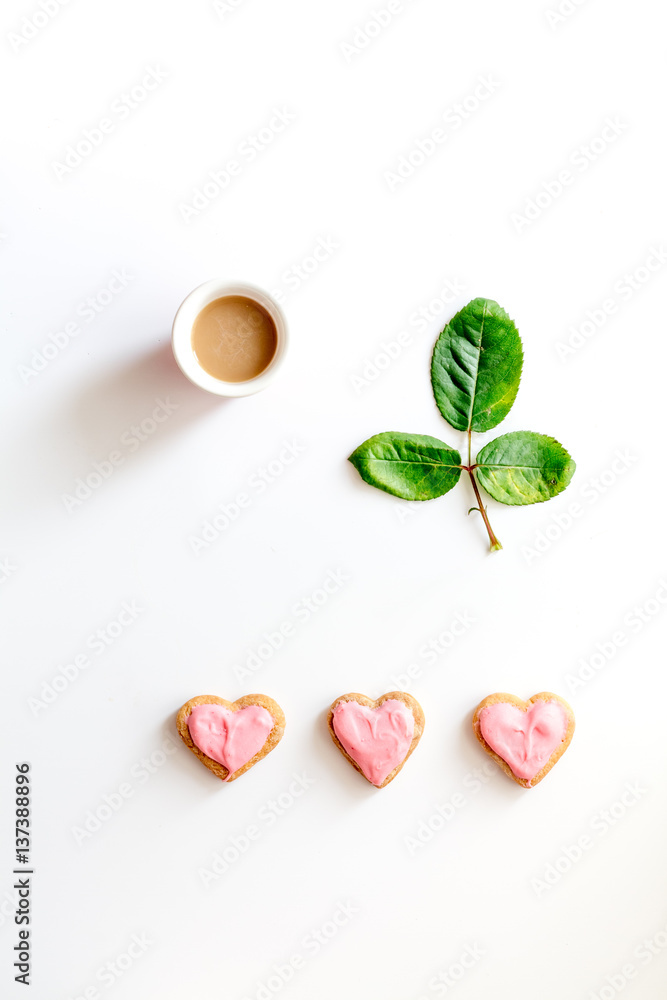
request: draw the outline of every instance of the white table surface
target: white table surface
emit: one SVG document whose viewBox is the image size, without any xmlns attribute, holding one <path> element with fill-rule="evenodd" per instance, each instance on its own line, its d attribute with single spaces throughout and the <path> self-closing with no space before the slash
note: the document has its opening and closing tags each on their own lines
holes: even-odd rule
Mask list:
<svg viewBox="0 0 667 1000">
<path fill-rule="evenodd" d="M 8 0 L 3 9 L 4 206 L 2 213 L 2 602 L 5 691 L 1 889 L 2 996 L 50 1000 L 200 997 L 204 1000 L 494 998 L 498 1000 L 658 1000 L 666 978 L 664 639 L 667 568 L 663 504 L 665 291 L 664 20 L 655 4 L 587 1 L 556 20 L 556 2 L 273 3 L 75 2 L 62 6 Z M 515 509 L 489 502 L 491 520 L 505 548 L 491 556 L 467 483 L 443 499 L 412 508 L 363 484 L 345 457 L 365 438 L 384 429 L 421 432 L 464 444 L 433 406 L 427 372 L 432 345 L 445 320 L 475 295 L 496 298 L 517 321 L 526 350 L 522 389 L 500 432 L 526 428 L 552 434 L 570 448 L 579 468 L 569 489 L 547 505 Z M 170 358 L 169 329 L 177 305 L 194 286 L 213 276 L 245 279 L 282 294 L 293 340 L 285 373 L 266 393 L 236 402 L 211 398 L 187 383 Z M 572 746 L 541 786 L 526 793 L 488 762 L 470 731 L 471 712 L 482 697 L 499 689 L 524 697 L 550 689 L 571 700 L 579 723 Z M 274 696 L 288 715 L 285 740 L 260 766 L 226 787 L 177 741 L 173 718 L 183 701 L 206 692 L 233 699 L 253 690 Z M 427 713 L 424 739 L 395 782 L 378 793 L 350 768 L 331 744 L 324 721 L 328 703 L 350 689 L 377 696 L 398 686 L 411 690 Z M 32 988 L 13 983 L 13 763 L 33 764 Z M 235 159 L 242 167 L 196 216 L 183 210 L 210 176 Z M 198 554 L 191 539 L 243 492 L 249 505 Z M 286 622 L 294 632 L 247 678 L 237 668 Z M 405 181 L 389 176 L 437 128 L 442 139 Z M 113 454 L 112 473 L 79 504 L 66 497 Z M 87 132 L 100 142 L 67 172 L 56 167 Z M 567 355 L 562 348 L 591 310 L 602 321 Z M 370 364 L 406 331 L 400 353 L 375 379 Z M 250 137 L 274 126 L 260 153 L 247 153 Z M 248 849 L 216 876 L 215 855 L 234 858 L 233 844 Z M 518 219 L 541 191 L 541 208 L 528 223 Z M 389 24 L 358 34 L 376 11 Z M 440 654 L 427 658 L 424 648 L 444 633 Z M 256 472 L 271 467 L 264 490 Z"/>
</svg>

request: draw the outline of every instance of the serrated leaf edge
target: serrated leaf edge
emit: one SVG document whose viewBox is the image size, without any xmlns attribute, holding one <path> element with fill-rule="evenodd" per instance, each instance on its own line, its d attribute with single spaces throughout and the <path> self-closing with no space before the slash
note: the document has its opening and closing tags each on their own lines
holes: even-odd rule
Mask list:
<svg viewBox="0 0 667 1000">
<path fill-rule="evenodd" d="M 491 499 L 506 506 L 531 506 L 538 503 L 546 502 L 561 494 L 569 486 L 576 471 L 576 462 L 562 443 L 552 436 L 538 432 L 523 429 L 507 432 L 502 434 L 483 445 L 478 454 L 472 469 L 475 470 L 480 468 L 491 469 L 520 469 L 539 470 L 541 466 L 521 465 L 515 465 L 511 466 L 498 464 L 479 463 L 477 459 L 483 450 L 500 438 L 518 434 L 533 434 L 545 439 L 551 444 L 557 445 L 564 453 L 567 459 L 567 467 L 571 467 L 570 475 L 564 486 L 554 495 L 534 500 L 527 504 L 519 504 L 501 500 L 491 495 L 484 485 L 483 481 L 478 478 L 478 484 Z"/>
<path fill-rule="evenodd" d="M 519 391 L 523 374 L 523 365 L 525 358 L 522 341 L 516 321 L 502 305 L 496 300 L 480 296 L 476 296 L 460 309 L 445 325 L 436 339 L 431 356 L 430 372 L 434 400 L 438 411 L 445 421 L 456 430 L 466 433 L 480 433 L 472 428 L 472 423 L 479 371 L 479 362 L 483 349 L 481 345 L 487 311 L 487 303 L 492 302 L 505 314 L 516 330 L 519 346 L 521 368 L 514 396 L 509 391 L 489 408 L 490 413 L 510 399 L 510 410 L 513 405 Z M 434 380 L 435 358 L 438 345 L 444 333 L 458 316 L 477 301 L 481 301 L 483 305 L 482 316 L 482 324 L 480 330 L 480 345 L 477 349 L 478 357 L 475 372 L 475 379 L 465 427 L 458 427 L 449 420 L 441 410 L 435 391 Z M 462 372 L 460 364 L 451 351 L 452 358 Z M 501 418 L 490 430 L 498 426 L 506 418 Z M 463 411 L 457 410 L 451 402 L 452 409 L 464 416 Z M 452 375 L 448 373 L 449 380 L 456 384 Z"/>
</svg>

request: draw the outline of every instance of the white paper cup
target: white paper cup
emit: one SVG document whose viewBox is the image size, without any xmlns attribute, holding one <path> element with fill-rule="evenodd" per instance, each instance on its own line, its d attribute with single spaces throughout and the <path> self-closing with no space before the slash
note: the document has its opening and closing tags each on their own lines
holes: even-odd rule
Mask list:
<svg viewBox="0 0 667 1000">
<path fill-rule="evenodd" d="M 288 338 L 287 322 L 281 307 L 267 292 L 250 284 L 239 282 L 226 282 L 214 279 L 204 283 L 191 292 L 182 303 L 175 316 L 172 331 L 172 348 L 175 359 L 183 374 L 197 386 L 218 396 L 237 397 L 247 396 L 261 391 L 271 383 L 280 370 L 287 350 Z M 274 321 L 277 337 L 276 351 L 268 367 L 254 378 L 243 382 L 226 382 L 218 379 L 203 369 L 197 359 L 192 346 L 192 330 L 196 317 L 209 303 L 219 298 L 233 295 L 244 296 L 262 306 Z"/>
</svg>

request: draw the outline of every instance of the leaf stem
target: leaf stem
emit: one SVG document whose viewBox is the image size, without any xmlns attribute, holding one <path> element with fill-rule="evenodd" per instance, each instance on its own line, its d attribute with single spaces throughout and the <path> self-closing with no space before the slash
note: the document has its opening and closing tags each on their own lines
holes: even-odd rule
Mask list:
<svg viewBox="0 0 667 1000">
<path fill-rule="evenodd" d="M 502 545 L 496 536 L 492 528 L 484 505 L 481 497 L 474 473 L 474 469 L 471 458 L 471 430 L 468 428 L 468 466 L 466 470 L 469 474 L 478 505 L 478 508 L 481 514 L 489 536 L 491 551 L 497 551 L 502 549 Z"/>
</svg>

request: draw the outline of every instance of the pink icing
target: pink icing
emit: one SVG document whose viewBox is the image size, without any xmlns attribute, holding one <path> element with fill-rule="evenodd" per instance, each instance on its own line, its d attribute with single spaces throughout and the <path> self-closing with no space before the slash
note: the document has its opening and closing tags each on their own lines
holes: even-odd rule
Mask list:
<svg viewBox="0 0 667 1000">
<path fill-rule="evenodd" d="M 376 708 L 370 708 L 352 700 L 339 703 L 333 713 L 333 729 L 342 746 L 348 754 L 359 766 L 365 777 L 374 785 L 380 786 L 391 772 L 404 761 L 414 737 L 414 716 L 404 703 L 396 699 L 388 699 Z"/>
<path fill-rule="evenodd" d="M 538 699 L 525 711 L 510 703 L 494 703 L 483 708 L 479 716 L 481 734 L 488 745 L 506 762 L 517 777 L 530 782 L 544 766 L 565 737 L 568 721 L 564 707 L 556 700 L 545 701 Z"/>
<path fill-rule="evenodd" d="M 193 743 L 207 756 L 224 766 L 229 772 L 226 780 L 262 749 L 274 725 L 274 720 L 268 710 L 260 706 L 251 705 L 233 712 L 217 703 L 196 705 L 188 718 L 188 726 Z"/>
</svg>

